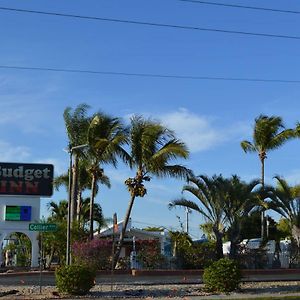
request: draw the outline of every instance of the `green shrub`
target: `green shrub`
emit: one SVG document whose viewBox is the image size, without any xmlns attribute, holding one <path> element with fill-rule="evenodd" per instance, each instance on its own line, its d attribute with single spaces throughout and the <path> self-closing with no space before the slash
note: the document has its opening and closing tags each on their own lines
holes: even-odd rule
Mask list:
<svg viewBox="0 0 300 300">
<path fill-rule="evenodd" d="M 206 289 L 210 291 L 217 292 L 223 292 L 227 293 L 232 291 L 238 288 L 241 278 L 241 273 L 237 263 L 233 260 L 224 258 L 213 263 L 207 268 L 204 269 L 203 280 Z"/>
<path fill-rule="evenodd" d="M 59 292 L 61 292 L 76 295 L 83 295 L 87 294 L 90 289 L 94 286 L 95 282 L 95 274 L 96 276 L 95 270 L 82 265 L 72 265 L 68 266 L 63 266 L 57 269 L 55 274 L 56 280 L 56 285 Z"/>
<path fill-rule="evenodd" d="M 177 231 L 172 231 L 174 232 L 170 232 L 170 235 L 172 243 L 172 254 L 176 258 L 172 260 L 175 262 L 177 268 L 182 269 L 202 269 L 210 265 L 214 261 L 216 260 L 215 246 L 215 242 L 208 242 L 210 241 L 199 243 L 193 242 L 189 235 L 185 233 Z"/>
</svg>

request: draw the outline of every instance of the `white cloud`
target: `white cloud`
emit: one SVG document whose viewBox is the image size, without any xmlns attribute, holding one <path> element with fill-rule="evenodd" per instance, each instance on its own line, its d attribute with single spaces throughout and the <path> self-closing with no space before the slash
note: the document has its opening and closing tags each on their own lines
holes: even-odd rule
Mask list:
<svg viewBox="0 0 300 300">
<path fill-rule="evenodd" d="M 62 174 L 67 172 L 68 168 L 66 162 L 62 162 L 61 160 L 54 158 L 43 158 L 45 159 L 41 159 L 34 161 L 34 163 L 47 164 L 51 164 L 54 166 L 54 170 L 55 176 L 58 176 Z"/>
<path fill-rule="evenodd" d="M 118 167 L 118 169 L 111 168 L 107 167 L 106 169 L 104 166 L 104 173 L 109 177 L 112 184 L 124 185 L 125 180 L 129 178 L 134 176 L 134 173 L 128 169 L 124 168 Z"/>
<path fill-rule="evenodd" d="M 59 175 L 67 171 L 67 163 L 55 158 L 34 159 L 32 154 L 31 149 L 25 146 L 16 146 L 11 144 L 11 143 L 1 140 L 0 141 L 0 161 L 5 162 L 17 162 L 34 163 L 49 164 L 53 164 L 54 166 L 55 175 Z"/>
<path fill-rule="evenodd" d="M 181 108 L 176 111 L 155 116 L 154 119 L 158 119 L 166 126 L 175 132 L 177 137 L 186 143 L 189 149 L 192 153 L 204 151 L 214 148 L 216 146 L 228 141 L 235 140 L 241 141 L 250 135 L 252 131 L 250 122 L 238 122 L 226 127 L 218 127 L 216 124 L 219 119 L 215 117 L 211 117 L 197 114 L 190 111 L 184 108 Z M 124 118 L 127 122 L 134 114 L 127 114 Z M 149 113 L 143 113 L 142 116 L 152 118 Z"/>
<path fill-rule="evenodd" d="M 251 122 L 237 122 L 228 128 L 224 130 L 224 132 L 227 136 L 227 140 L 237 140 L 240 142 L 245 139 L 251 139 L 252 134 L 253 130 Z"/>
<path fill-rule="evenodd" d="M 22 146 L 15 146 L 5 141 L 0 141 L 0 157 L 1 161 L 6 162 L 18 162 L 23 161 L 29 158 L 30 156 L 30 149 L 26 147 Z"/>
<path fill-rule="evenodd" d="M 224 141 L 224 136 L 216 129 L 212 125 L 212 121 L 208 118 L 204 116 L 200 116 L 190 112 L 183 108 L 178 111 L 166 114 L 160 116 L 160 118 L 165 125 L 169 128 L 175 131 L 177 136 L 187 144 L 191 152 L 197 152 L 207 150 Z"/>
</svg>

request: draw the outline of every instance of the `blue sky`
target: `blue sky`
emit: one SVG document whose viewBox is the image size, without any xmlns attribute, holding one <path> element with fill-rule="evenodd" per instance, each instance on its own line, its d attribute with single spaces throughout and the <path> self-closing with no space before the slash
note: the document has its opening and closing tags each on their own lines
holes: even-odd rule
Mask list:
<svg viewBox="0 0 300 300">
<path fill-rule="evenodd" d="M 240 140 L 250 139 L 254 120 L 259 114 L 278 115 L 282 117 L 287 127 L 293 127 L 299 119 L 300 84 L 226 81 L 134 77 L 11 70 L 0 68 L 0 161 L 47 162 L 54 163 L 57 175 L 67 169 L 68 157 L 62 149 L 68 145 L 62 115 L 67 106 L 75 107 L 84 102 L 91 106 L 91 113 L 100 110 L 126 119 L 135 113 L 159 119 L 176 132 L 189 146 L 192 158 L 183 163 L 194 170 L 195 174 L 221 174 L 228 176 L 235 174 L 248 181 L 259 176 L 260 166 L 256 154 L 245 154 L 240 147 Z M 58 68 L 135 73 L 145 73 L 196 76 L 231 77 L 300 80 L 300 41 L 295 39 L 282 39 L 123 24 L 11 12 L 0 10 L 0 65 Z M 1 7 L 7 7 L 141 21 L 274 34 L 300 36 L 300 15 L 247 10 L 196 4 L 175 0 L 140 0 L 72 1 L 2 0 Z M 136 201 L 132 215 L 136 227 L 143 227 L 149 224 L 179 227 L 176 214 L 184 220 L 184 211 L 180 209 L 169 211 L 166 204 L 180 195 L 183 182 L 153 179 L 148 186 L 148 195 Z M 266 162 L 266 176 L 269 183 L 273 182 L 272 177 L 276 174 L 282 175 L 293 184 L 300 182 L 299 140 L 295 140 L 270 153 Z M 116 211 L 120 220 L 125 213 L 129 196 L 123 183 L 126 178 L 134 174 L 121 163 L 118 169 L 106 168 L 106 173 L 111 177 L 112 189 L 103 187 L 97 198 L 108 218 Z M 299 1 L 253 1 L 235 1 L 222 2 L 300 11 Z M 190 216 L 193 238 L 201 235 L 198 226 L 204 219 L 194 213 Z M 54 193 L 53 199 L 57 201 L 66 198 L 66 190 Z M 47 215 L 46 204 L 51 199 L 42 199 L 43 215 Z"/>
</svg>

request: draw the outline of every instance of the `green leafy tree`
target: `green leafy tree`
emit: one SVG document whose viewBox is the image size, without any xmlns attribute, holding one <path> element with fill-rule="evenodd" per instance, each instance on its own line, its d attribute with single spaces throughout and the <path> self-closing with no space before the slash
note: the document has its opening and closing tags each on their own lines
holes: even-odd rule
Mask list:
<svg viewBox="0 0 300 300">
<path fill-rule="evenodd" d="M 123 147 L 128 141 L 128 131 L 123 125 L 120 119 L 111 117 L 102 113 L 97 113 L 91 121 L 88 131 L 89 155 L 91 163 L 89 170 L 92 178 L 90 204 L 90 239 L 93 239 L 94 232 L 93 225 L 93 212 L 96 189 L 99 179 L 103 182 L 106 177 L 102 168 L 102 165 L 107 164 L 117 165 L 117 159 L 118 157 L 122 159 L 127 163 L 130 159 L 129 154 L 125 151 Z"/>
<path fill-rule="evenodd" d="M 97 231 L 99 235 L 101 228 L 107 226 L 107 219 L 104 217 L 101 205 L 97 203 L 94 203 L 93 206 L 93 221 L 96 222 L 97 226 Z M 83 227 L 87 227 L 86 226 L 90 221 L 90 198 L 85 198 L 87 199 L 83 199 L 82 203 L 81 214 L 80 222 L 83 224 Z"/>
<path fill-rule="evenodd" d="M 91 178 L 90 174 L 87 170 L 87 161 L 86 159 L 82 159 L 78 161 L 77 172 L 78 177 L 77 186 L 76 216 L 76 220 L 79 221 L 81 210 L 82 194 L 86 189 L 90 189 L 91 185 Z M 66 173 L 64 173 L 59 176 L 55 177 L 54 182 L 54 186 L 58 191 L 61 186 L 62 186 L 66 187 L 67 191 L 69 188 L 69 171 Z"/>
<path fill-rule="evenodd" d="M 188 179 L 188 184 L 183 187 L 183 192 L 188 192 L 193 195 L 196 199 L 200 201 L 200 205 L 193 201 L 183 198 L 172 201 L 169 206 L 170 208 L 178 206 L 186 207 L 199 213 L 206 219 L 206 223 L 211 224 L 212 228 L 216 241 L 216 248 L 217 258 L 223 258 L 223 251 L 222 240 L 224 235 L 225 229 L 225 225 L 226 217 L 224 209 L 225 199 L 226 196 L 224 187 L 224 179 L 221 175 L 217 176 L 210 177 L 203 175 L 199 176 L 193 176 Z"/>
<path fill-rule="evenodd" d="M 241 240 L 246 239 L 250 239 L 257 238 L 260 234 L 260 226 L 261 222 L 260 211 L 256 210 L 253 211 L 242 219 L 241 222 L 241 227 L 240 234 Z"/>
<path fill-rule="evenodd" d="M 203 232 L 205 237 L 210 241 L 214 241 L 215 239 L 215 237 L 213 231 L 213 224 L 210 222 L 205 222 L 201 224 L 200 223 L 199 227 L 202 232 Z"/>
<path fill-rule="evenodd" d="M 88 171 L 89 165 L 88 159 L 80 159 L 78 166 L 78 183 L 77 206 L 77 221 L 80 225 L 84 227 L 87 219 L 86 212 L 84 212 L 84 216 L 82 216 L 82 210 L 83 206 L 86 210 L 87 205 L 89 209 L 89 203 L 86 203 L 86 198 L 85 201 L 82 197 L 83 192 L 91 188 L 92 183 L 92 179 L 91 172 Z M 59 190 L 60 186 L 65 186 L 68 190 L 69 178 L 68 172 L 59 176 L 54 179 L 54 185 L 57 190 Z M 109 188 L 111 187 L 109 178 L 103 174 L 98 180 L 99 183 L 104 185 Z M 96 184 L 94 193 L 97 194 L 98 192 L 98 185 Z"/>
<path fill-rule="evenodd" d="M 185 144 L 176 138 L 174 133 L 158 122 L 151 120 L 147 120 L 139 116 L 135 116 L 131 118 L 131 124 L 129 136 L 130 156 L 130 167 L 135 169 L 135 177 L 126 179 L 125 183 L 130 194 L 130 201 L 125 216 L 114 260 L 116 266 L 120 253 L 122 247 L 126 229 L 133 205 L 136 197 L 144 197 L 147 191 L 144 185 L 144 181 L 150 181 L 150 176 L 181 178 L 186 178 L 191 173 L 188 169 L 181 165 L 177 164 L 170 164 L 174 159 L 181 158 L 186 159 L 189 154 L 188 150 Z"/>
<path fill-rule="evenodd" d="M 53 222 L 66 222 L 67 218 L 68 208 L 68 202 L 65 200 L 63 200 L 58 203 L 57 203 L 54 201 L 50 201 L 47 205 L 48 210 L 50 210 L 50 215 L 48 219 Z"/>
<path fill-rule="evenodd" d="M 253 142 L 245 140 L 241 142 L 242 149 L 246 152 L 254 152 L 258 154 L 261 164 L 261 178 L 262 188 L 264 191 L 265 183 L 265 160 L 267 157 L 267 152 L 278 148 L 284 144 L 288 140 L 292 138 L 296 137 L 295 130 L 291 129 L 285 129 L 283 122 L 281 117 L 274 116 L 269 117 L 265 115 L 261 115 L 255 119 L 255 122 L 253 134 Z M 262 209 L 261 218 L 261 237 L 264 238 L 264 209 Z"/>
<path fill-rule="evenodd" d="M 16 266 L 21 267 L 28 267 L 30 266 L 31 256 L 31 242 L 27 235 L 23 233 L 19 232 L 14 232 L 9 236 L 8 240 L 10 241 L 3 249 L 4 252 L 8 251 L 9 252 L 16 255 Z"/>
<path fill-rule="evenodd" d="M 66 244 L 67 222 L 57 222 L 57 231 L 53 232 L 47 232 L 43 233 L 43 242 L 44 254 L 49 257 L 45 266 L 49 268 L 55 256 L 58 260 L 58 264 L 64 264 L 66 260 Z M 88 233 L 85 229 L 78 225 L 78 224 L 75 220 L 71 229 L 71 245 L 76 241 L 86 240 L 88 237 Z M 48 223 L 53 223 L 51 220 L 47 220 Z"/>
<path fill-rule="evenodd" d="M 169 231 L 170 236 L 172 245 L 172 252 L 174 257 L 175 257 L 179 254 L 177 253 L 184 249 L 191 246 L 192 245 L 192 241 L 188 234 L 184 232 L 180 231 Z"/>
<path fill-rule="evenodd" d="M 292 232 L 290 223 L 288 219 L 284 218 L 280 218 L 280 219 L 277 224 L 277 229 L 280 235 L 281 239 L 291 239 L 292 237 L 291 231 Z"/>
<path fill-rule="evenodd" d="M 47 204 L 47 207 L 50 212 L 50 216 L 46 220 L 47 223 L 53 223 L 57 224 L 57 231 L 53 232 L 47 232 L 43 233 L 43 245 L 45 253 L 48 257 L 47 267 L 50 266 L 54 256 L 57 256 L 60 263 L 65 262 L 66 248 L 67 221 L 68 205 L 68 201 L 63 200 L 58 203 L 51 201 Z M 78 222 L 74 221 L 71 231 L 71 244 L 75 241 L 81 240 L 87 238 L 87 231 Z"/>
<path fill-rule="evenodd" d="M 268 194 L 270 199 L 269 206 L 270 208 L 278 213 L 286 219 L 289 223 L 291 229 L 291 233 L 293 238 L 297 244 L 298 249 L 300 249 L 300 185 L 292 186 L 289 185 L 286 180 L 278 176 L 274 176 L 277 181 L 277 188 L 272 192 Z"/>
<path fill-rule="evenodd" d="M 241 227 L 242 221 L 254 208 L 258 207 L 259 203 L 259 193 L 256 189 L 259 183 L 259 180 L 254 180 L 248 183 L 241 181 L 237 175 L 233 175 L 231 178 L 224 180 L 223 185 L 224 185 L 225 193 L 224 209 L 226 217 L 226 222 L 228 225 L 227 235 L 231 243 L 230 254 L 230 258 L 235 259 L 237 255 L 238 245 L 241 241 Z"/>
<path fill-rule="evenodd" d="M 48 254 L 48 260 L 46 263 L 46 268 L 49 268 L 55 255 L 58 257 L 59 262 L 61 262 L 65 259 L 66 247 L 65 243 L 66 239 L 67 224 L 68 202 L 65 200 L 63 200 L 58 203 L 51 201 L 47 204 L 47 208 L 50 212 L 50 216 L 46 220 L 47 223 L 56 223 L 58 231 L 54 232 L 48 232 L 44 233 L 43 242 L 44 251 L 47 256 Z"/>
</svg>

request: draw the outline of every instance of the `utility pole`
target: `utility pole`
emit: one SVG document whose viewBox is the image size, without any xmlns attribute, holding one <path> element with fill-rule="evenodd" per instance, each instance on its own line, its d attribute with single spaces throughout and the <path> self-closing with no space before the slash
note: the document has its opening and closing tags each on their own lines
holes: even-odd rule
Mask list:
<svg viewBox="0 0 300 300">
<path fill-rule="evenodd" d="M 73 165 L 72 164 L 73 151 L 76 150 L 83 149 L 89 146 L 87 145 L 89 144 L 84 144 L 76 146 L 68 148 L 67 151 L 69 154 L 69 176 L 68 197 L 68 204 L 67 225 L 67 232 L 66 259 L 66 265 L 71 265 L 71 234 L 72 214 L 72 206 L 74 209 L 74 204 L 71 203 L 75 201 L 72 198 L 72 186 L 75 182 L 72 182 L 72 178 L 73 174 L 72 169 Z"/>
<path fill-rule="evenodd" d="M 187 206 L 185 209 L 186 215 L 186 233 L 189 234 L 189 216 L 190 210 Z"/>
</svg>

